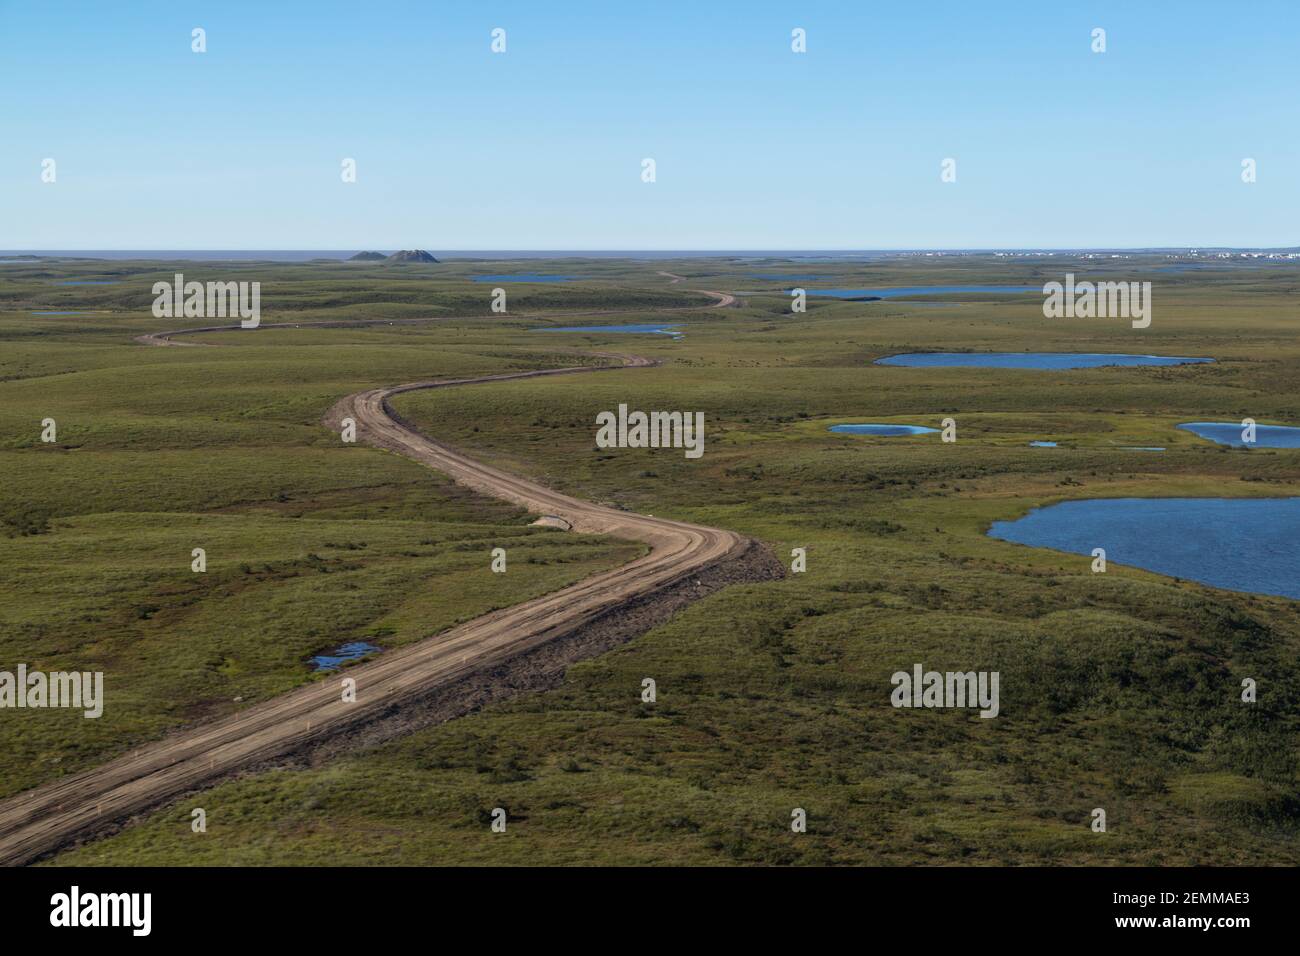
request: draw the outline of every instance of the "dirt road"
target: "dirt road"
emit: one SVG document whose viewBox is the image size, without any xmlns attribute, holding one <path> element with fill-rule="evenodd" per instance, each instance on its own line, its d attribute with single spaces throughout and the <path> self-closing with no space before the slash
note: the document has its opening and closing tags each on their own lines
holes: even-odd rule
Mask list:
<svg viewBox="0 0 1300 956">
<path fill-rule="evenodd" d="M 538 514 L 560 516 L 577 531 L 608 534 L 649 544 L 649 554 L 561 590 L 485 616 L 327 679 L 249 708 L 237 715 L 177 733 L 101 766 L 14 796 L 0 804 L 0 864 L 19 865 L 215 778 L 295 750 L 312 740 L 323 739 L 436 688 L 493 666 L 579 628 L 619 605 L 669 588 L 689 576 L 745 551 L 751 542 L 732 532 L 610 509 L 576 499 L 483 464 L 409 427 L 395 416 L 387 401 L 394 395 L 418 389 L 458 387 L 516 379 L 647 367 L 656 363 L 642 357 L 597 353 L 619 364 L 575 367 L 487 376 L 481 378 L 420 382 L 363 391 L 339 401 L 325 418 L 336 429 L 344 417 L 356 420 L 358 440 L 398 453 L 447 474 L 470 488 L 514 503 Z M 342 679 L 355 680 L 356 702 L 343 701 Z M 735 300 L 724 293 L 712 293 L 720 308 Z M 180 333 L 155 333 L 158 344 Z"/>
</svg>

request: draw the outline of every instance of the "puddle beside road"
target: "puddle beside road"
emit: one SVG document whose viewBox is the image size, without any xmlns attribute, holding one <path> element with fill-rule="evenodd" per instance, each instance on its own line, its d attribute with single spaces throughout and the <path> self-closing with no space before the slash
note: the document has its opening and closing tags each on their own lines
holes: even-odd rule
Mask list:
<svg viewBox="0 0 1300 956">
<path fill-rule="evenodd" d="M 380 652 L 381 648 L 363 641 L 343 643 L 330 654 L 317 655 L 310 659 L 316 671 L 324 671 L 337 669 L 347 662 L 358 659 L 372 653 Z"/>
</svg>

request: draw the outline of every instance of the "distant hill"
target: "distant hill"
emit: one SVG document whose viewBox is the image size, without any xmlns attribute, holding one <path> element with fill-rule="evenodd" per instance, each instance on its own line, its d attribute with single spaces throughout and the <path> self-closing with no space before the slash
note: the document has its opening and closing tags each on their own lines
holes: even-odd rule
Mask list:
<svg viewBox="0 0 1300 956">
<path fill-rule="evenodd" d="M 388 257 L 382 253 L 370 251 L 363 251 L 349 258 L 347 261 L 385 261 Z"/>
<path fill-rule="evenodd" d="M 437 259 L 427 252 L 422 250 L 405 250 L 394 253 L 384 261 L 391 263 L 420 262 L 418 263 L 439 263 Z"/>
</svg>

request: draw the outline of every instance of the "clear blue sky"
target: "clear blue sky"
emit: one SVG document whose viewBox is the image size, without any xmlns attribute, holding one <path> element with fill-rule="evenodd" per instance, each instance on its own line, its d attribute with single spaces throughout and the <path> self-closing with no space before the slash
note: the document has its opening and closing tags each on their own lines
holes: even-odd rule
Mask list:
<svg viewBox="0 0 1300 956">
<path fill-rule="evenodd" d="M 1201 245 L 1300 245 L 1300 4 L 1174 2 L 725 2 L 718 0 L 463 2 L 242 2 L 0 0 L 0 248 L 752 249 Z M 789 51 L 794 26 L 808 30 L 808 53 Z M 488 50 L 493 27 L 508 31 L 505 55 Z M 41 160 L 57 160 L 57 184 L 40 183 Z M 1258 183 L 1240 182 L 1244 157 L 1258 160 Z M 957 183 L 939 182 L 943 158 L 957 159 Z M 190 52 L 190 31 L 207 30 L 208 53 Z M 1090 52 L 1092 28 L 1107 29 L 1107 53 Z M 345 156 L 358 162 L 357 184 L 339 181 Z M 642 157 L 657 161 L 657 183 L 640 182 Z"/>
</svg>

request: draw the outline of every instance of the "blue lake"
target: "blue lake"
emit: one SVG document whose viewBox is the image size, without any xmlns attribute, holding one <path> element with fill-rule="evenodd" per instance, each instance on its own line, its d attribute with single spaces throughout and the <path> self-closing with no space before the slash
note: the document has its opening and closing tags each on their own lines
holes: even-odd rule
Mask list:
<svg viewBox="0 0 1300 956">
<path fill-rule="evenodd" d="M 1179 429 L 1190 431 L 1202 438 L 1208 439 L 1219 444 L 1237 447 L 1248 447 L 1242 440 L 1243 426 L 1239 423 L 1219 423 L 1198 422 L 1178 424 Z M 1300 447 L 1300 427 L 1264 425 L 1256 425 L 1256 442 L 1249 447 L 1292 448 Z"/>
<path fill-rule="evenodd" d="M 310 658 L 316 670 L 331 670 L 339 668 L 346 662 L 363 657 L 368 654 L 380 651 L 378 647 L 367 642 L 350 642 L 339 646 L 331 655 L 320 655 Z"/>
<path fill-rule="evenodd" d="M 879 358 L 874 364 L 892 366 L 925 368 L 934 367 L 959 367 L 1058 370 L 1120 366 L 1168 366 L 1214 362 L 1212 358 L 1201 358 L 1111 353 L 994 353 L 990 352 L 950 353 L 907 353 Z"/>
<path fill-rule="evenodd" d="M 934 433 L 939 429 L 921 426 L 894 424 L 843 424 L 830 426 L 829 431 L 838 433 L 871 435 L 888 437 L 907 436 Z"/>
<path fill-rule="evenodd" d="M 546 283 L 576 281 L 578 277 L 563 275 L 522 273 L 516 274 L 482 275 L 471 277 L 476 282 L 510 282 L 533 283 Z"/>
<path fill-rule="evenodd" d="M 84 314 L 83 312 L 75 311 L 36 311 L 31 313 L 32 315 L 51 316 L 78 315 Z"/>
<path fill-rule="evenodd" d="M 1108 562 L 1129 565 L 1222 588 L 1300 599 L 1300 497 L 1277 499 L 1165 498 L 1100 499 L 1065 502 L 1033 511 L 1018 520 L 994 522 L 988 533 L 993 538 L 1089 556 L 1094 548 L 1105 548 Z"/>
<path fill-rule="evenodd" d="M 874 289 L 806 289 L 809 296 L 832 297 L 844 299 L 875 298 L 894 298 L 906 296 L 977 293 L 1017 294 L 1028 293 L 1041 293 L 1041 288 L 1016 286 L 925 286 L 919 287 L 878 288 Z"/>
<path fill-rule="evenodd" d="M 753 274 L 751 278 L 769 281 L 788 281 L 805 282 L 820 281 L 830 279 L 831 276 L 823 275 L 773 274 Z"/>
<path fill-rule="evenodd" d="M 1058 447 L 1058 443 L 1053 441 L 1032 441 L 1028 443 L 1032 447 Z"/>
<path fill-rule="evenodd" d="M 1166 447 L 1150 446 L 1121 446 L 1122 450 L 1142 451 L 1151 452 L 1162 452 L 1166 451 Z"/>
<path fill-rule="evenodd" d="M 661 334 L 679 337 L 682 333 L 673 331 L 678 325 L 648 324 L 625 324 L 623 325 L 559 327 L 538 328 L 530 331 L 551 332 L 586 333 L 645 334 Z"/>
</svg>

